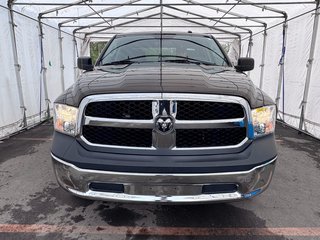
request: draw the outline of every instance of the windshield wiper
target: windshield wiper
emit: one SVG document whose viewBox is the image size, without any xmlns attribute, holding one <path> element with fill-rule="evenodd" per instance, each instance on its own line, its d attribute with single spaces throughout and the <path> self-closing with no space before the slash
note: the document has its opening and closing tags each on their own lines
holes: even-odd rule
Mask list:
<svg viewBox="0 0 320 240">
<path fill-rule="evenodd" d="M 141 58 L 154 57 L 158 57 L 160 61 L 161 58 L 163 62 L 169 62 L 184 63 L 188 63 L 200 65 L 201 64 L 205 65 L 218 66 L 218 65 L 213 63 L 200 60 L 188 57 L 183 56 L 169 55 L 142 55 L 134 57 L 133 57 L 121 60 L 111 62 L 102 64 L 102 66 L 111 65 L 116 65 L 127 64 L 138 63 L 142 61 L 132 61 L 132 60 Z M 167 57 L 176 58 L 174 59 L 162 59 L 165 58 L 169 58 Z"/>
<path fill-rule="evenodd" d="M 168 60 L 163 60 L 163 62 L 167 62 L 182 63 L 188 63 L 200 65 L 200 62 L 196 61 L 192 61 L 188 59 L 166 59 Z"/>
<path fill-rule="evenodd" d="M 184 63 L 188 63 L 200 65 L 201 64 L 206 65 L 217 66 L 217 65 L 213 63 L 200 60 L 187 57 L 182 56 L 168 55 L 163 55 L 162 58 L 170 57 L 177 58 L 179 59 L 162 59 L 163 62 L 169 62 Z"/>
<path fill-rule="evenodd" d="M 131 64 L 135 62 L 133 61 L 132 61 L 129 59 L 125 59 L 123 60 L 115 61 L 107 63 L 102 64 L 102 66 L 111 65 L 118 65 L 127 64 Z"/>
<path fill-rule="evenodd" d="M 101 64 L 103 65 L 101 66 L 110 65 L 125 64 L 140 63 L 136 61 L 132 61 L 132 60 L 141 58 L 152 57 L 159 57 L 159 55 L 141 55 L 139 56 L 133 57 L 129 57 L 129 55 L 127 59 L 126 59 L 115 61 L 108 63 Z"/>
</svg>

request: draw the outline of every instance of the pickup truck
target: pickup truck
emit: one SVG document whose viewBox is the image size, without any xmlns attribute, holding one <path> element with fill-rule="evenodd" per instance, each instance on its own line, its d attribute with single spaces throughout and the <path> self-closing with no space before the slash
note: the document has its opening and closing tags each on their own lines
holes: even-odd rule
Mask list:
<svg viewBox="0 0 320 240">
<path fill-rule="evenodd" d="M 276 113 L 276 107 L 272 99 L 254 85 L 245 73 L 254 68 L 254 60 L 250 58 L 239 58 L 236 66 L 232 65 L 228 57 L 216 39 L 210 35 L 174 32 L 123 33 L 115 36 L 109 41 L 94 65 L 90 57 L 78 57 L 78 68 L 84 70 L 78 80 L 57 98 L 54 104 L 54 134 L 51 153 L 55 175 L 60 186 L 78 197 L 108 201 L 126 202 L 173 203 L 200 203 L 223 202 L 252 198 L 263 192 L 269 186 L 275 167 L 277 156 L 274 136 Z"/>
</svg>

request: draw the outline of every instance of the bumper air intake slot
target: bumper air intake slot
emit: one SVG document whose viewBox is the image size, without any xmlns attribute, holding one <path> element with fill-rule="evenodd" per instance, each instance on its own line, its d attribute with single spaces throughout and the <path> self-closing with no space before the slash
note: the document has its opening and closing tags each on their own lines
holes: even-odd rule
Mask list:
<svg viewBox="0 0 320 240">
<path fill-rule="evenodd" d="M 238 185 L 233 183 L 222 183 L 220 184 L 216 184 L 204 185 L 202 188 L 202 193 L 205 194 L 209 194 L 226 193 L 232 193 L 237 191 L 238 189 Z"/>
<path fill-rule="evenodd" d="M 89 189 L 94 191 L 105 192 L 120 193 L 124 193 L 124 186 L 123 184 L 105 183 L 97 182 L 93 182 L 89 184 Z"/>
</svg>

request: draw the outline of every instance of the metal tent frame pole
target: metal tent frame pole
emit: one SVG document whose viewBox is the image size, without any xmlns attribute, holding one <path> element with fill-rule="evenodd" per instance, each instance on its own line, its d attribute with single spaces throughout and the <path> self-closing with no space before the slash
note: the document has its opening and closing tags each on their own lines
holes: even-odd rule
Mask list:
<svg viewBox="0 0 320 240">
<path fill-rule="evenodd" d="M 231 20 L 238 19 L 252 20 L 257 19 L 277 19 L 284 18 L 281 16 L 247 16 L 239 17 L 235 16 L 231 16 L 229 17 L 225 17 L 222 19 L 227 19 Z M 45 19 L 74 19 L 78 17 L 70 16 L 49 16 L 47 17 L 42 17 Z M 84 18 L 86 19 L 101 19 L 101 17 L 99 16 L 91 16 L 89 17 Z M 212 17 L 209 19 L 213 20 L 217 20 L 217 21 L 221 20 L 221 17 Z M 102 17 L 105 18 L 112 19 L 119 18 L 116 16 L 112 16 L 108 17 Z M 144 18 L 135 17 L 130 18 L 133 19 L 142 19 Z M 160 17 L 156 18 L 153 19 L 160 19 Z M 163 7 L 167 7 L 170 5 L 167 5 Z M 222 11 L 221 9 L 218 11 Z M 195 19 L 199 19 L 201 18 L 197 18 Z M 168 18 L 163 18 L 166 19 Z M 185 18 L 188 19 L 190 18 Z M 129 17 L 128 19 L 130 19 Z"/>
<path fill-rule="evenodd" d="M 132 20 L 130 21 L 129 21 L 113 25 L 108 27 L 104 27 L 101 29 L 94 31 L 85 33 L 85 38 L 90 35 L 91 35 L 102 32 L 107 30 L 116 28 L 117 27 L 124 26 L 124 25 L 140 21 L 141 20 Z M 152 14 L 145 17 L 147 19 L 154 16 L 159 15 L 159 13 L 154 13 L 156 14 Z M 77 30 L 76 28 L 73 32 L 74 32 L 74 35 L 77 31 Z"/>
<path fill-rule="evenodd" d="M 58 26 L 58 33 L 59 51 L 60 71 L 60 78 L 62 93 L 65 89 L 64 71 L 65 65 L 64 67 L 63 56 L 63 40 L 61 27 L 61 23 L 59 23 Z M 74 2 L 73 2 L 67 5 L 59 6 L 55 8 L 47 10 L 43 12 L 39 13 L 38 17 L 39 21 L 39 24 L 41 25 L 41 19 L 46 18 L 44 15 L 49 14 L 53 12 L 57 12 L 64 9 L 77 5 L 85 3 L 90 0 L 82 0 Z M 43 26 L 39 26 L 39 30 L 40 28 L 41 30 L 40 36 L 41 34 L 43 37 L 42 28 L 42 27 Z M 50 113 L 50 109 L 48 106 L 47 111 L 49 115 Z M 42 40 L 42 36 L 41 39 L 41 45 L 43 44 Z M 48 96 L 46 96 L 46 99 L 48 99 Z M 45 90 L 46 88 L 46 83 L 45 85 Z M 46 77 L 43 78 L 46 79 Z"/>
<path fill-rule="evenodd" d="M 248 4 L 258 8 L 260 8 L 264 11 L 265 10 L 271 11 L 275 13 L 277 13 L 283 15 L 284 18 L 287 18 L 287 13 L 284 11 L 279 10 L 271 7 L 267 6 L 267 4 L 258 4 L 254 2 L 252 2 L 248 0 L 241 0 L 242 4 Z"/>
<path fill-rule="evenodd" d="M 280 99 L 281 97 L 281 91 L 283 87 L 284 70 L 285 59 L 286 51 L 287 33 L 288 24 L 287 23 L 287 19 L 286 19 L 283 24 L 283 44 L 282 49 L 281 58 L 279 62 L 279 66 L 280 66 L 278 82 L 276 100 L 276 105 L 279 110 Z M 284 115 L 283 116 L 284 118 Z"/>
<path fill-rule="evenodd" d="M 283 1 L 275 1 L 256 2 L 248 3 L 241 1 L 239 5 L 247 6 L 248 5 L 266 6 L 269 5 L 285 5 L 306 4 L 314 4 L 314 1 L 293 1 L 289 2 Z M 14 4 L 16 5 L 20 5 L 27 6 L 25 5 L 46 6 L 68 6 L 72 5 L 70 3 L 60 2 L 55 2 L 51 1 L 53 2 L 32 2 L 34 3 L 26 2 L 18 2 Z M 87 5 L 96 6 L 130 6 L 130 4 L 120 3 L 91 3 Z M 210 2 L 204 2 L 199 4 L 206 6 L 210 6 L 214 5 L 219 6 L 232 6 L 236 3 L 224 2 L 218 2 L 214 3 Z M 167 3 L 162 5 L 183 6 L 190 6 L 190 3 Z M 138 3 L 137 6 L 150 6 L 155 5 L 160 6 L 159 4 L 145 3 Z M 85 6 L 82 4 L 73 4 L 79 6 Z"/>
<path fill-rule="evenodd" d="M 173 9 L 177 11 L 196 16 L 201 17 L 204 19 L 216 21 L 214 22 L 218 23 L 225 24 L 228 27 L 232 27 L 241 29 L 246 31 L 250 34 L 251 40 L 252 38 L 252 34 L 253 34 L 251 29 L 246 28 L 242 26 L 235 25 L 227 22 L 222 21 L 221 18 L 218 20 L 213 20 L 212 18 L 206 17 L 200 14 L 192 13 L 186 11 L 175 7 L 169 6 L 165 6 L 168 8 Z M 237 37 L 239 38 L 239 57 L 241 53 L 241 37 Z M 217 26 L 214 25 L 215 28 L 220 28 L 220 26 Z M 221 27 L 225 28 L 226 26 L 221 26 Z M 182 19 L 184 20 L 184 18 L 179 18 Z M 190 18 L 189 19 L 190 21 Z"/>
<path fill-rule="evenodd" d="M 78 77 L 77 70 L 77 46 L 75 33 L 73 31 L 73 53 L 74 65 L 73 63 L 74 67 L 74 82 L 76 82 Z"/>
<path fill-rule="evenodd" d="M 84 28 L 103 27 L 107 27 L 111 25 L 109 25 L 99 26 L 104 23 L 105 23 L 104 20 L 103 22 L 93 23 L 95 24 L 83 25 L 65 25 L 61 27 L 66 28 Z M 223 28 L 241 28 L 239 27 L 248 28 L 264 28 L 264 26 L 255 26 L 233 25 L 232 26 L 231 23 L 227 23 L 230 24 L 230 26 L 226 25 L 222 25 L 216 26 L 214 27 Z M 110 19 L 109 22 L 111 22 L 115 20 L 123 19 L 127 20 L 132 19 L 137 19 L 144 20 L 144 18 L 138 17 L 115 17 L 117 18 Z M 214 21 L 216 20 L 205 17 L 203 18 L 190 17 L 188 18 L 183 18 L 181 19 L 192 20 L 200 20 L 205 19 Z M 162 18 L 172 20 L 172 18 L 166 17 Z M 152 19 L 161 19 L 159 18 L 149 18 Z M 136 11 L 135 13 L 132 14 L 136 14 Z M 190 12 L 189 14 L 191 14 Z M 225 24 L 227 24 L 226 22 Z"/>
<path fill-rule="evenodd" d="M 112 6 L 107 8 L 101 9 L 98 11 L 96 12 L 100 13 L 104 13 L 121 7 L 126 5 L 127 4 L 131 4 L 136 3 L 142 0 L 131 0 L 128 2 L 126 2 L 121 5 Z M 97 13 L 94 12 L 90 13 L 75 17 L 73 17 L 68 20 L 63 21 L 60 23 L 62 27 L 65 24 L 81 19 L 91 17 L 89 16 L 97 15 L 95 14 Z M 91 6 L 92 6 L 92 3 L 88 4 Z M 101 5 L 99 6 L 105 6 L 105 4 Z M 101 19 L 101 17 L 97 17 L 100 19 Z M 105 23 L 105 21 L 102 22 Z"/>
<path fill-rule="evenodd" d="M 9 10 L 8 12 L 10 29 L 11 42 L 13 55 L 14 64 L 16 79 L 18 90 L 20 107 L 22 116 L 22 121 L 20 125 L 20 127 L 24 128 L 27 126 L 26 109 L 24 101 L 24 97 L 22 87 L 21 75 L 20 74 L 21 66 L 19 63 L 17 48 L 16 41 L 15 27 L 17 27 L 14 22 L 12 7 L 13 0 L 9 0 L 8 2 L 8 6 Z M 40 117 L 41 119 L 41 114 Z"/>
<path fill-rule="evenodd" d="M 84 26 L 75 26 L 78 28 L 74 29 L 75 34 L 76 33 L 80 30 L 93 27 L 105 27 L 107 28 L 111 26 L 99 26 L 104 23 L 105 23 L 105 21 L 101 21 L 96 23 L 95 23 Z M 118 19 L 129 17 L 129 16 L 134 15 L 151 10 L 156 8 L 158 7 L 150 7 L 136 11 L 125 14 L 120 16 Z M 112 20 L 109 20 L 109 22 L 112 22 Z M 66 27 L 68 26 L 64 26 L 62 27 Z M 113 20 L 115 20 L 114 18 Z"/>
<path fill-rule="evenodd" d="M 229 27 L 238 28 L 242 30 L 247 31 L 252 37 L 252 30 L 243 26 L 241 26 L 233 24 L 219 20 L 215 20 L 209 17 L 207 17 L 201 14 L 193 13 L 177 8 L 176 7 L 166 6 L 168 8 L 173 9 L 177 11 L 192 15 L 199 17 L 199 19 L 213 20 L 214 21 L 217 23 L 219 23 L 227 25 L 228 26 L 215 26 L 215 25 L 212 27 L 218 28 L 222 28 Z M 193 19 L 188 17 L 187 19 L 189 20 Z M 184 18 L 179 18 L 184 20 L 186 19 Z M 262 27 L 261 25 L 260 27 Z"/>
<path fill-rule="evenodd" d="M 223 30 L 219 28 L 196 22 L 191 20 L 181 19 L 187 22 L 211 29 L 213 29 L 222 32 L 226 34 L 233 35 L 238 37 L 241 38 L 240 34 L 239 34 L 225 30 Z M 118 27 L 125 26 L 123 27 L 128 27 L 127 24 L 133 23 L 138 21 L 140 20 L 133 20 L 129 21 L 115 25 L 111 26 L 113 27 L 108 27 L 98 30 L 91 32 L 86 33 L 86 37 L 90 35 L 91 35 L 103 32 L 104 31 Z M 166 13 L 163 13 L 163 15 L 165 15 L 176 18 L 181 20 L 178 16 Z M 147 19 L 148 19 L 154 16 L 159 15 L 159 13 L 154 13 L 156 14 L 149 15 L 144 18 Z M 163 26 L 164 28 L 166 27 L 164 26 Z M 136 26 L 131 26 L 134 27 Z"/>
<path fill-rule="evenodd" d="M 253 43 L 252 32 L 249 38 L 248 45 L 248 46 L 247 56 L 245 56 L 251 58 L 252 52 Z M 251 72 L 249 71 L 247 74 L 249 78 L 251 73 Z"/>
<path fill-rule="evenodd" d="M 305 82 L 303 98 L 300 107 L 301 105 L 301 111 L 299 125 L 299 130 L 301 131 L 303 130 L 303 126 L 305 122 L 305 115 L 307 104 L 308 97 L 312 72 L 314 57 L 318 31 L 319 23 L 319 16 L 320 12 L 319 8 L 320 0 L 317 0 L 317 7 L 314 14 L 314 19 L 312 36 L 310 49 L 308 62 L 307 63 L 307 69 L 306 82 Z"/>
<path fill-rule="evenodd" d="M 261 68 L 260 73 L 259 88 L 262 89 L 263 87 L 264 72 L 265 66 L 265 60 L 266 50 L 267 36 L 267 32 L 266 27 L 263 34 L 263 47 L 262 51 L 261 62 L 260 66 Z"/>
<path fill-rule="evenodd" d="M 58 26 L 59 30 L 58 31 L 59 49 L 60 65 L 60 78 L 62 91 L 66 90 L 65 89 L 64 71 L 65 68 L 63 60 L 63 40 L 61 28 L 60 23 Z"/>
<path fill-rule="evenodd" d="M 257 23 L 261 24 L 264 26 L 268 25 L 263 21 L 258 20 L 258 19 L 246 16 L 241 14 L 235 13 L 231 11 L 224 10 L 216 7 L 214 7 L 212 6 L 217 4 L 214 4 L 208 5 L 192 0 L 182 0 L 190 5 L 191 2 L 194 5 L 198 5 L 205 8 L 213 10 L 217 12 L 227 13 L 227 14 L 235 17 L 224 17 L 224 19 L 244 19 Z M 235 3 L 231 4 L 234 5 L 234 4 Z M 247 4 L 250 5 L 252 4 Z M 241 5 L 243 5 L 242 3 Z M 220 19 L 219 17 L 218 19 Z M 172 7 L 172 4 L 171 5 Z"/>
<path fill-rule="evenodd" d="M 41 21 L 41 16 L 39 16 L 38 19 L 39 36 L 39 40 L 41 56 L 41 70 L 40 72 L 42 77 L 44 92 L 46 104 L 46 118 L 49 119 L 50 117 L 50 101 L 48 95 L 47 80 L 46 75 L 47 69 L 45 65 L 45 57 L 43 43 L 43 35 L 44 37 L 43 31 L 43 27 Z"/>
<path fill-rule="evenodd" d="M 206 27 L 210 29 L 215 29 L 213 30 L 219 31 L 226 34 L 237 36 L 241 39 L 241 35 L 237 33 L 232 32 L 225 30 L 224 30 L 220 28 L 208 25 L 201 23 L 191 20 L 182 19 L 179 17 L 175 15 L 167 13 L 165 13 L 163 14 L 177 19 L 198 25 L 204 27 Z"/>
<path fill-rule="evenodd" d="M 55 8 L 49 9 L 45 11 L 39 13 L 39 16 L 42 18 L 46 18 L 42 16 L 45 16 L 43 15 L 49 14 L 53 12 L 57 12 L 59 11 L 70 7 L 79 5 L 86 2 L 86 1 L 90 1 L 88 0 L 82 0 L 74 2 L 73 2 L 66 5 L 62 5 Z M 15 3 L 16 5 L 18 4 L 16 3 Z"/>
<path fill-rule="evenodd" d="M 279 107 L 279 103 L 282 86 L 282 82 L 284 77 L 284 64 L 286 47 L 287 35 L 287 22 L 288 16 L 286 12 L 264 5 L 258 5 L 248 0 L 240 0 L 244 3 L 250 4 L 255 7 L 260 8 L 264 11 L 265 10 L 267 10 L 276 13 L 281 14 L 284 19 L 283 30 L 283 40 L 282 55 L 280 61 L 280 70 L 278 84 L 276 102 L 278 109 Z M 266 35 L 264 36 L 263 45 L 263 63 L 264 61 L 265 49 L 266 39 Z M 260 75 L 260 83 L 262 86 L 261 73 L 263 78 L 263 70 L 262 68 Z M 266 26 L 264 32 L 266 33 Z M 263 69 L 264 67 L 264 62 L 263 64 Z"/>
<path fill-rule="evenodd" d="M 140 26 L 142 25 L 136 26 L 130 26 L 132 25 L 127 26 L 124 24 L 116 24 L 118 25 L 113 25 L 113 26 L 106 29 L 104 29 L 100 31 L 97 30 L 95 34 L 100 34 L 98 35 L 107 34 L 107 35 L 114 34 L 121 34 L 124 32 L 120 32 L 120 30 L 117 32 L 113 32 L 115 31 L 110 32 L 109 30 L 115 28 L 119 29 L 122 28 L 128 28 L 139 29 L 143 28 L 143 29 L 139 31 L 144 31 L 142 30 L 148 28 L 151 26 Z M 202 26 L 188 25 L 180 26 L 182 25 L 178 25 L 174 26 L 163 26 L 164 29 L 169 28 L 181 28 L 185 29 L 190 28 L 203 28 L 214 29 L 212 28 L 213 27 L 208 25 Z M 241 34 L 247 34 L 247 32 L 232 32 L 230 31 L 229 33 L 221 32 L 214 32 L 216 33 L 210 32 L 206 32 L 206 34 L 223 35 L 227 34 L 230 35 L 231 33 L 238 34 L 237 36 Z M 155 25 L 151 27 L 154 31 L 160 30 L 160 26 L 159 25 Z M 90 35 L 91 32 L 81 31 L 79 32 L 75 32 L 78 34 L 85 34 Z M 222 29 L 217 28 L 213 30 L 219 31 L 222 31 Z M 105 30 L 109 32 L 101 32 Z M 130 23 L 126 22 L 128 24 L 132 23 L 130 21 Z M 183 20 L 186 21 L 188 20 Z"/>
<path fill-rule="evenodd" d="M 282 16 L 285 20 L 286 21 L 288 17 L 287 13 L 284 11 L 279 10 L 265 5 L 258 5 L 248 0 L 241 0 L 242 4 L 243 3 L 249 4 L 257 8 L 261 8 L 263 12 L 265 10 L 266 10 L 279 14 L 283 15 Z M 267 26 L 265 26 L 265 32 L 263 40 L 263 45 L 262 60 L 260 76 L 260 81 L 259 85 L 263 86 L 262 85 L 262 81 L 264 70 L 265 51 L 266 43 L 266 30 Z M 251 57 L 251 52 L 253 44 L 252 36 L 250 36 L 248 46 L 248 57 Z M 249 72 L 248 75 L 249 77 L 251 72 Z M 284 74 L 282 71 L 282 75 L 280 74 L 282 76 Z M 282 68 L 283 70 L 283 67 Z"/>
<path fill-rule="evenodd" d="M 228 10 L 230 11 L 220 9 L 209 5 L 208 6 L 193 0 L 184 0 L 182 1 L 189 2 L 190 2 L 194 4 L 199 4 L 199 5 L 208 9 L 214 10 L 218 12 L 220 12 L 219 11 L 224 13 L 224 16 L 217 21 L 216 23 L 220 22 L 221 23 L 222 23 L 221 19 L 244 19 L 257 23 L 262 24 L 262 26 L 266 28 L 268 26 L 267 25 L 264 21 L 258 20 L 258 19 L 242 15 L 242 14 L 235 13 L 231 11 L 233 9 L 232 8 Z M 251 49 L 253 44 L 252 39 L 253 36 L 252 31 L 250 33 L 248 47 L 248 53 L 250 57 L 251 55 Z M 239 56 L 240 56 L 242 51 L 241 42 L 241 36 L 239 39 Z M 246 2 L 241 1 L 241 3 L 240 5 L 246 4 L 250 5 L 254 5 L 254 4 Z M 233 17 L 226 17 L 227 14 L 235 17 L 231 18 Z M 237 6 L 233 4 L 233 7 Z M 249 73 L 249 77 L 250 75 L 250 71 Z M 238 1 L 237 5 L 239 3 Z"/>
<path fill-rule="evenodd" d="M 247 57 L 251 57 L 252 53 L 252 49 L 253 43 L 252 32 L 249 38 L 248 44 L 248 48 Z"/>
</svg>

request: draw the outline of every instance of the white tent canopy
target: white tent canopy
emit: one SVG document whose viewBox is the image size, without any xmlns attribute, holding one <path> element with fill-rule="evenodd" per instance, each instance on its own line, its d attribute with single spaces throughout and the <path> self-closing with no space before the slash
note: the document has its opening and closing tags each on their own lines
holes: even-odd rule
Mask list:
<svg viewBox="0 0 320 240">
<path fill-rule="evenodd" d="M 276 101 L 279 111 L 278 118 L 288 124 L 320 139 L 320 80 L 320 46 L 318 26 L 319 1 L 301 0 L 175 0 L 60 0 L 0 0 L 0 63 L 2 70 L 0 81 L 1 110 L 0 115 L 0 139 L 22 129 L 35 125 L 50 117 L 50 109 L 55 98 L 76 80 L 78 72 L 75 64 L 77 56 L 88 55 L 88 46 L 90 41 L 107 41 L 117 33 L 141 31 L 190 31 L 211 34 L 221 42 L 230 45 L 229 53 L 232 59 L 238 58 L 240 52 L 242 56 L 253 56 L 256 61 L 256 68 L 249 73 L 254 83 L 267 93 Z"/>
</svg>

